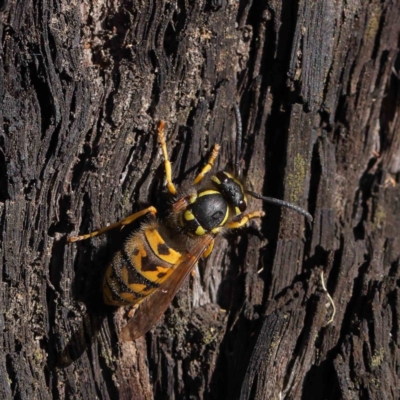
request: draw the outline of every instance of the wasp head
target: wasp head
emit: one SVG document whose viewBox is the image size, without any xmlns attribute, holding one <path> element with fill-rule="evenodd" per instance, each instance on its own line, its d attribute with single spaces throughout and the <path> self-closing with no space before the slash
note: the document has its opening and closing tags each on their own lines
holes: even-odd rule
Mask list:
<svg viewBox="0 0 400 400">
<path fill-rule="evenodd" d="M 240 215 L 246 210 L 247 206 L 247 201 L 244 189 L 240 181 L 235 178 L 230 174 L 224 171 L 221 171 L 212 177 L 212 180 L 218 189 L 225 198 L 229 204 L 234 210 L 236 215 Z"/>
</svg>

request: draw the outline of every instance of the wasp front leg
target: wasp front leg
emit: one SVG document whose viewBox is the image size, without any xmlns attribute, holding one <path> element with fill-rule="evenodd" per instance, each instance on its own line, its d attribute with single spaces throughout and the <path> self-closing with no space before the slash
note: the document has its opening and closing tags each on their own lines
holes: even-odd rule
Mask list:
<svg viewBox="0 0 400 400">
<path fill-rule="evenodd" d="M 259 218 L 261 218 L 266 215 L 264 211 L 257 211 L 246 214 L 242 215 L 240 220 L 238 221 L 233 221 L 229 222 L 224 226 L 228 229 L 235 229 L 243 227 L 250 219 Z"/>
<path fill-rule="evenodd" d="M 175 186 L 172 181 L 172 177 L 171 162 L 169 161 L 166 142 L 164 132 L 165 121 L 160 121 L 158 129 L 158 136 L 163 154 L 164 160 L 165 170 L 168 190 L 172 195 L 176 195 L 177 194 L 177 190 Z"/>
<path fill-rule="evenodd" d="M 219 153 L 220 147 L 220 146 L 221 145 L 215 144 L 212 151 L 207 163 L 196 177 L 193 183 L 196 185 L 200 183 L 204 177 L 211 169 Z"/>
<path fill-rule="evenodd" d="M 157 213 L 156 207 L 151 206 L 131 215 L 118 222 L 111 224 L 108 226 L 84 235 L 78 236 L 73 236 L 68 238 L 67 241 L 70 243 L 74 242 L 88 239 L 102 234 L 106 232 L 115 228 L 121 227 L 121 228 L 132 223 L 139 218 L 144 215 L 149 213 L 155 216 Z"/>
</svg>

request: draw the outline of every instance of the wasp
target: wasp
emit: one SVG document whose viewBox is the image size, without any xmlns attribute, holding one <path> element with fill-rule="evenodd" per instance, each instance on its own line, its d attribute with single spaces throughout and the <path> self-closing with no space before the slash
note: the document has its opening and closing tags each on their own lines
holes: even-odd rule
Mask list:
<svg viewBox="0 0 400 400">
<path fill-rule="evenodd" d="M 246 212 L 248 195 L 266 202 L 293 209 L 311 220 L 311 215 L 300 207 L 278 199 L 262 196 L 244 188 L 241 177 L 240 159 L 242 128 L 241 118 L 238 106 L 234 106 L 236 118 L 236 157 L 233 174 L 227 171 L 220 171 L 211 176 L 209 174 L 219 153 L 220 146 L 215 144 L 206 164 L 191 184 L 177 188 L 172 180 L 171 164 L 169 160 L 164 132 L 165 122 L 161 120 L 158 126 L 158 137 L 164 160 L 167 190 L 173 198 L 168 216 L 162 220 L 157 218 L 157 209 L 151 206 L 133 214 L 120 221 L 88 234 L 68 238 L 69 243 L 94 237 L 115 228 L 121 228 L 135 221 L 142 216 L 148 215 L 146 222 L 141 224 L 140 228 L 125 240 L 120 251 L 115 254 L 106 271 L 103 282 L 104 303 L 115 306 L 134 305 L 135 313 L 121 332 L 121 339 L 126 341 L 137 339 L 146 333 L 164 313 L 179 289 L 200 258 L 208 257 L 214 246 L 215 238 L 223 232 L 245 226 L 251 219 L 264 217 L 264 211 Z"/>
</svg>

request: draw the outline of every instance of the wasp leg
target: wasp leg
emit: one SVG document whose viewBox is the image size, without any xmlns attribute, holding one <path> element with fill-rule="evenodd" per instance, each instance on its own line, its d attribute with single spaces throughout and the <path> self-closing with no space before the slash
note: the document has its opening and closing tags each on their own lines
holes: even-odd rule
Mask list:
<svg viewBox="0 0 400 400">
<path fill-rule="evenodd" d="M 166 177 L 168 190 L 172 195 L 176 195 L 177 191 L 175 186 L 172 181 L 171 163 L 170 162 L 168 156 L 167 147 L 165 139 L 164 132 L 165 121 L 160 121 L 158 128 L 158 136 L 161 146 L 163 154 L 164 160 Z"/>
<path fill-rule="evenodd" d="M 204 177 L 211 169 L 219 153 L 220 145 L 216 144 L 215 143 L 211 154 L 206 165 L 204 166 L 200 172 L 196 177 L 193 182 L 195 185 L 200 183 Z"/>
<path fill-rule="evenodd" d="M 172 208 L 173 213 L 180 213 L 184 211 L 185 211 L 189 204 L 190 196 L 186 196 L 179 199 L 175 202 L 173 203 Z"/>
<path fill-rule="evenodd" d="M 128 317 L 129 319 L 132 318 L 136 311 L 139 306 L 139 304 L 136 304 L 132 306 L 128 313 Z"/>
<path fill-rule="evenodd" d="M 202 255 L 202 258 L 207 258 L 211 253 L 214 247 L 214 245 L 215 241 L 213 240 L 209 245 Z M 196 276 L 196 269 L 193 269 L 191 273 L 192 277 Z"/>
<path fill-rule="evenodd" d="M 68 238 L 67 241 L 70 243 L 83 240 L 97 236 L 102 234 L 112 229 L 124 226 L 130 224 L 142 216 L 150 212 L 152 215 L 156 215 L 157 211 L 155 207 L 151 206 L 131 215 L 122 220 L 112 224 L 108 226 L 84 235 L 74 237 L 74 236 Z"/>
<path fill-rule="evenodd" d="M 251 213 L 243 215 L 239 221 L 231 221 L 224 226 L 228 229 L 234 229 L 242 227 L 251 219 L 256 218 L 260 218 L 264 216 L 266 214 L 262 211 L 256 211 Z"/>
<path fill-rule="evenodd" d="M 203 258 L 207 258 L 211 253 L 214 247 L 214 241 L 215 243 L 214 239 L 210 244 L 206 250 L 203 254 L 202 256 Z"/>
</svg>

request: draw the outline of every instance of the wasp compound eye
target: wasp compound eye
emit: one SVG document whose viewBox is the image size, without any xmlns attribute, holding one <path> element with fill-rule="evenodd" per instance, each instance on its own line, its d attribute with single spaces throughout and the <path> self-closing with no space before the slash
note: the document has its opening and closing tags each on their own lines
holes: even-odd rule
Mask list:
<svg viewBox="0 0 400 400">
<path fill-rule="evenodd" d="M 247 206 L 246 202 L 243 200 L 242 199 L 239 203 L 238 207 L 241 212 L 244 212 L 246 210 Z"/>
</svg>

